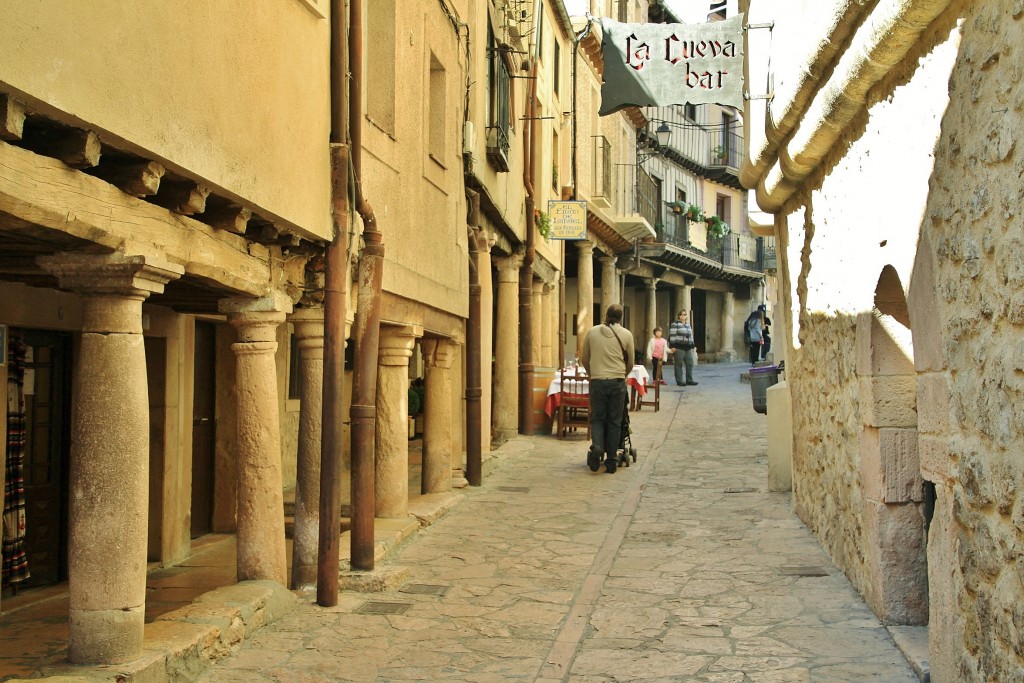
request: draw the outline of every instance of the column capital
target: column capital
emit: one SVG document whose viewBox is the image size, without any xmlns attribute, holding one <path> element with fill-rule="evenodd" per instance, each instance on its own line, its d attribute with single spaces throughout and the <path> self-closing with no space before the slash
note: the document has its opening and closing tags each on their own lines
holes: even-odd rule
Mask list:
<svg viewBox="0 0 1024 683">
<path fill-rule="evenodd" d="M 43 269 L 57 277 L 60 287 L 86 296 L 83 315 L 83 332 L 125 334 L 142 334 L 141 304 L 153 293 L 162 293 L 167 282 L 179 278 L 184 272 L 183 267 L 155 256 L 131 255 L 119 252 L 104 254 L 71 252 L 38 257 L 37 262 Z"/>
<path fill-rule="evenodd" d="M 295 336 L 300 340 L 308 338 L 319 337 L 324 337 L 324 308 L 320 306 L 301 308 L 295 309 L 292 313 L 287 316 L 287 320 L 293 324 L 295 331 Z"/>
<path fill-rule="evenodd" d="M 423 350 L 424 362 L 429 367 L 435 367 L 441 369 L 450 369 L 456 354 L 457 345 L 449 339 L 445 338 L 424 338 L 421 343 Z"/>
<path fill-rule="evenodd" d="M 408 323 L 407 325 L 382 325 L 380 329 L 378 361 L 378 365 L 408 365 L 417 338 L 422 337 L 423 333 L 423 326 Z"/>
<path fill-rule="evenodd" d="M 616 263 L 617 259 L 615 255 L 601 253 L 599 256 L 599 260 L 605 265 L 612 264 Z"/>
<path fill-rule="evenodd" d="M 580 256 L 589 255 L 593 254 L 594 247 L 594 243 L 588 240 L 579 240 L 575 242 L 575 246 L 579 252 Z"/>
<path fill-rule="evenodd" d="M 61 287 L 85 295 L 110 295 L 141 299 L 147 298 L 150 294 L 163 292 L 167 282 L 180 278 L 184 271 L 184 267 L 152 256 L 130 255 L 118 252 L 107 254 L 68 252 L 37 257 L 37 263 L 48 272 L 57 277 Z"/>
<path fill-rule="evenodd" d="M 652 290 L 656 289 L 657 285 L 660 280 L 657 278 L 652 277 L 650 278 L 645 278 L 645 285 L 648 290 Z"/>
<path fill-rule="evenodd" d="M 519 254 L 515 254 L 507 256 L 494 257 L 494 263 L 499 272 L 499 276 L 508 272 L 515 273 L 518 279 L 518 272 L 522 266 L 523 260 L 523 255 Z"/>
<path fill-rule="evenodd" d="M 218 303 L 218 311 L 224 314 L 274 313 L 290 314 L 293 310 L 292 298 L 280 291 L 273 291 L 262 297 L 235 297 L 221 299 Z"/>
</svg>

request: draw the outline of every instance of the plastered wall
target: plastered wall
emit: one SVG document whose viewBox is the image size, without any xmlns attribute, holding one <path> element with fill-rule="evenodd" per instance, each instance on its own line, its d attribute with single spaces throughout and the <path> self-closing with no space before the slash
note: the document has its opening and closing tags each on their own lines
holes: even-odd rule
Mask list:
<svg viewBox="0 0 1024 683">
<path fill-rule="evenodd" d="M 315 15 L 299 0 L 263 2 L 185 0 L 172 3 L 138 3 L 100 0 L 84 3 L 44 0 L 30 3 L 5 3 L 0 29 L 0 89 L 13 91 L 33 108 L 70 123 L 96 131 L 103 140 L 127 148 L 251 203 L 270 219 L 279 219 L 311 237 L 330 235 L 329 134 L 329 21 Z"/>
</svg>

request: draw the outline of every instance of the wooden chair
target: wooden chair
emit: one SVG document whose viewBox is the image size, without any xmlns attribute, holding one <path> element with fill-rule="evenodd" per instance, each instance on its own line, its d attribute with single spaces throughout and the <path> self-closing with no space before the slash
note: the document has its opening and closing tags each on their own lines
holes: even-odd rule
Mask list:
<svg viewBox="0 0 1024 683">
<path fill-rule="evenodd" d="M 653 406 L 657 413 L 660 409 L 660 389 L 662 378 L 662 370 L 664 365 L 664 361 L 659 363 L 655 362 L 653 370 L 653 377 L 648 379 L 645 383 L 646 394 L 642 397 L 638 396 L 638 402 L 636 408 L 638 410 L 645 405 Z"/>
<path fill-rule="evenodd" d="M 591 435 L 589 394 L 584 394 L 585 388 L 585 379 L 575 375 L 567 375 L 560 371 L 559 375 L 560 385 L 560 401 L 557 413 L 557 438 L 566 438 L 582 427 L 586 430 L 586 437 L 589 441 Z"/>
</svg>

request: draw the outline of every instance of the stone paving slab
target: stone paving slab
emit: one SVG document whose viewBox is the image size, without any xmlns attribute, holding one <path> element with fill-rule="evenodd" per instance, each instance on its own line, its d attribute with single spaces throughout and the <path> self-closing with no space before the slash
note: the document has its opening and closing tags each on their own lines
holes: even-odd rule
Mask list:
<svg viewBox="0 0 1024 683">
<path fill-rule="evenodd" d="M 703 365 L 698 370 L 700 386 L 664 390 L 661 411 L 633 413 L 633 444 L 639 451 L 638 462 L 611 475 L 586 468 L 584 441 L 522 436 L 507 443 L 483 486 L 460 489 L 461 504 L 401 545 L 387 564 L 409 571 L 406 583 L 372 595 L 343 591 L 335 608 L 319 608 L 304 596 L 295 611 L 255 634 L 235 653 L 205 671 L 199 681 L 558 681 L 576 683 L 620 681 L 694 681 L 721 683 L 872 680 L 899 683 L 918 680 L 882 626 L 790 510 L 789 496 L 766 491 L 766 417 L 752 411 L 748 385 L 739 383 L 741 365 Z M 410 585 L 443 586 L 442 595 L 406 591 Z"/>
</svg>

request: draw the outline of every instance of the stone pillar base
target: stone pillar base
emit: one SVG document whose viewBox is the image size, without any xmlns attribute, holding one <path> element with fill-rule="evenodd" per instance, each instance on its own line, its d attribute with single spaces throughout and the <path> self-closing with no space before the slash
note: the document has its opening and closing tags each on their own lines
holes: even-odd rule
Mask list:
<svg viewBox="0 0 1024 683">
<path fill-rule="evenodd" d="M 139 657 L 143 650 L 143 642 L 145 610 L 144 606 L 121 609 L 91 610 L 69 609 L 69 632 L 68 657 L 71 662 L 77 664 L 114 664 L 133 660 Z"/>
</svg>

